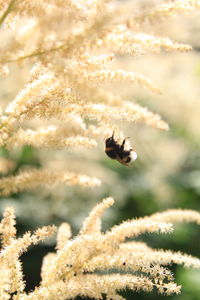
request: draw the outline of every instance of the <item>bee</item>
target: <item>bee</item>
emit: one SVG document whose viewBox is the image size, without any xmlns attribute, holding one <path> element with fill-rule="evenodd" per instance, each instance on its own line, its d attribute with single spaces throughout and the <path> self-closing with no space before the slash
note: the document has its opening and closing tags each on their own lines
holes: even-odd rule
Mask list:
<svg viewBox="0 0 200 300">
<path fill-rule="evenodd" d="M 124 139 L 121 145 L 116 142 L 114 138 L 114 131 L 111 137 L 106 139 L 105 144 L 105 152 L 111 159 L 115 159 L 116 160 L 122 164 L 126 166 L 129 166 L 129 163 L 137 159 L 137 153 L 132 149 L 126 150 L 124 149 L 125 145 L 126 139 Z"/>
</svg>

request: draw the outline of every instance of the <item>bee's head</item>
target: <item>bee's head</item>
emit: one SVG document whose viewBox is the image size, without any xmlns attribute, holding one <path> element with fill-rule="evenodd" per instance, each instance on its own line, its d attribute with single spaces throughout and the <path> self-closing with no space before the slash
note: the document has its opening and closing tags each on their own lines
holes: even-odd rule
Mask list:
<svg viewBox="0 0 200 300">
<path fill-rule="evenodd" d="M 111 147 L 115 144 L 114 135 L 114 131 L 113 134 L 111 137 L 107 138 L 105 142 L 106 146 L 107 147 Z"/>
</svg>

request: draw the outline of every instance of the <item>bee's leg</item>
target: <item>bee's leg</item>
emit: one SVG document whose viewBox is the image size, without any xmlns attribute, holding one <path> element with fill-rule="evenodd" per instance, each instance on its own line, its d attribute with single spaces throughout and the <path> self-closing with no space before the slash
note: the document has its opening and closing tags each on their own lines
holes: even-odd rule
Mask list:
<svg viewBox="0 0 200 300">
<path fill-rule="evenodd" d="M 124 147 L 126 139 L 124 139 L 120 147 L 120 150 L 124 150 Z"/>
<path fill-rule="evenodd" d="M 131 137 L 126 137 L 123 141 L 121 146 L 120 147 L 121 150 L 124 150 L 124 146 L 127 138 L 128 139 Z"/>
</svg>

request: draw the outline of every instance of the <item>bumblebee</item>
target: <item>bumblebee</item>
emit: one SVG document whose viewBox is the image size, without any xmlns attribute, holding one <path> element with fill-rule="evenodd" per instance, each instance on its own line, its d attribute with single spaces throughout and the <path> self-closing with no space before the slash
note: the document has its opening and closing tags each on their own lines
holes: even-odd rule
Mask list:
<svg viewBox="0 0 200 300">
<path fill-rule="evenodd" d="M 116 142 L 114 138 L 114 131 L 112 135 L 112 136 L 105 141 L 105 152 L 111 159 L 115 159 L 116 160 L 122 164 L 126 166 L 129 166 L 129 163 L 132 161 L 136 160 L 137 156 L 137 153 L 132 149 L 126 150 L 124 149 L 125 145 L 126 139 L 124 139 L 121 145 Z"/>
</svg>

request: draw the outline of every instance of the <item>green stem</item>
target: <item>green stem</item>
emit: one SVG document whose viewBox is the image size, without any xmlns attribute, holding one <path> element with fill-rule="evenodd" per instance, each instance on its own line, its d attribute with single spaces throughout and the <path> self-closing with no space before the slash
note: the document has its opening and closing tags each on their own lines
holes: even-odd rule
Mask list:
<svg viewBox="0 0 200 300">
<path fill-rule="evenodd" d="M 6 60 L 4 63 L 16 62 L 29 58 L 42 55 L 52 52 L 59 50 L 61 50 L 63 48 L 67 47 L 67 44 L 65 43 L 57 47 L 46 50 L 37 51 L 24 56 L 19 57 L 14 59 Z"/>
<path fill-rule="evenodd" d="M 14 3 L 17 1 L 15 0 L 11 0 L 6 10 L 0 18 L 0 26 L 1 26 L 8 15 L 12 10 L 14 6 Z"/>
<path fill-rule="evenodd" d="M 64 49 L 66 49 L 69 53 L 71 48 L 73 50 L 74 45 L 77 43 L 77 45 L 81 45 L 85 37 L 86 36 L 90 36 L 93 31 L 95 32 L 96 27 L 98 29 L 99 29 L 104 27 L 106 23 L 107 18 L 105 17 L 100 21 L 96 22 L 86 29 L 86 31 L 75 36 L 73 40 L 64 42 L 64 43 L 57 47 L 45 50 L 39 50 L 23 56 L 21 56 L 17 58 L 9 59 L 0 63 L 4 63 L 17 62 L 25 59 L 42 55 L 53 52 L 58 51 Z"/>
</svg>

